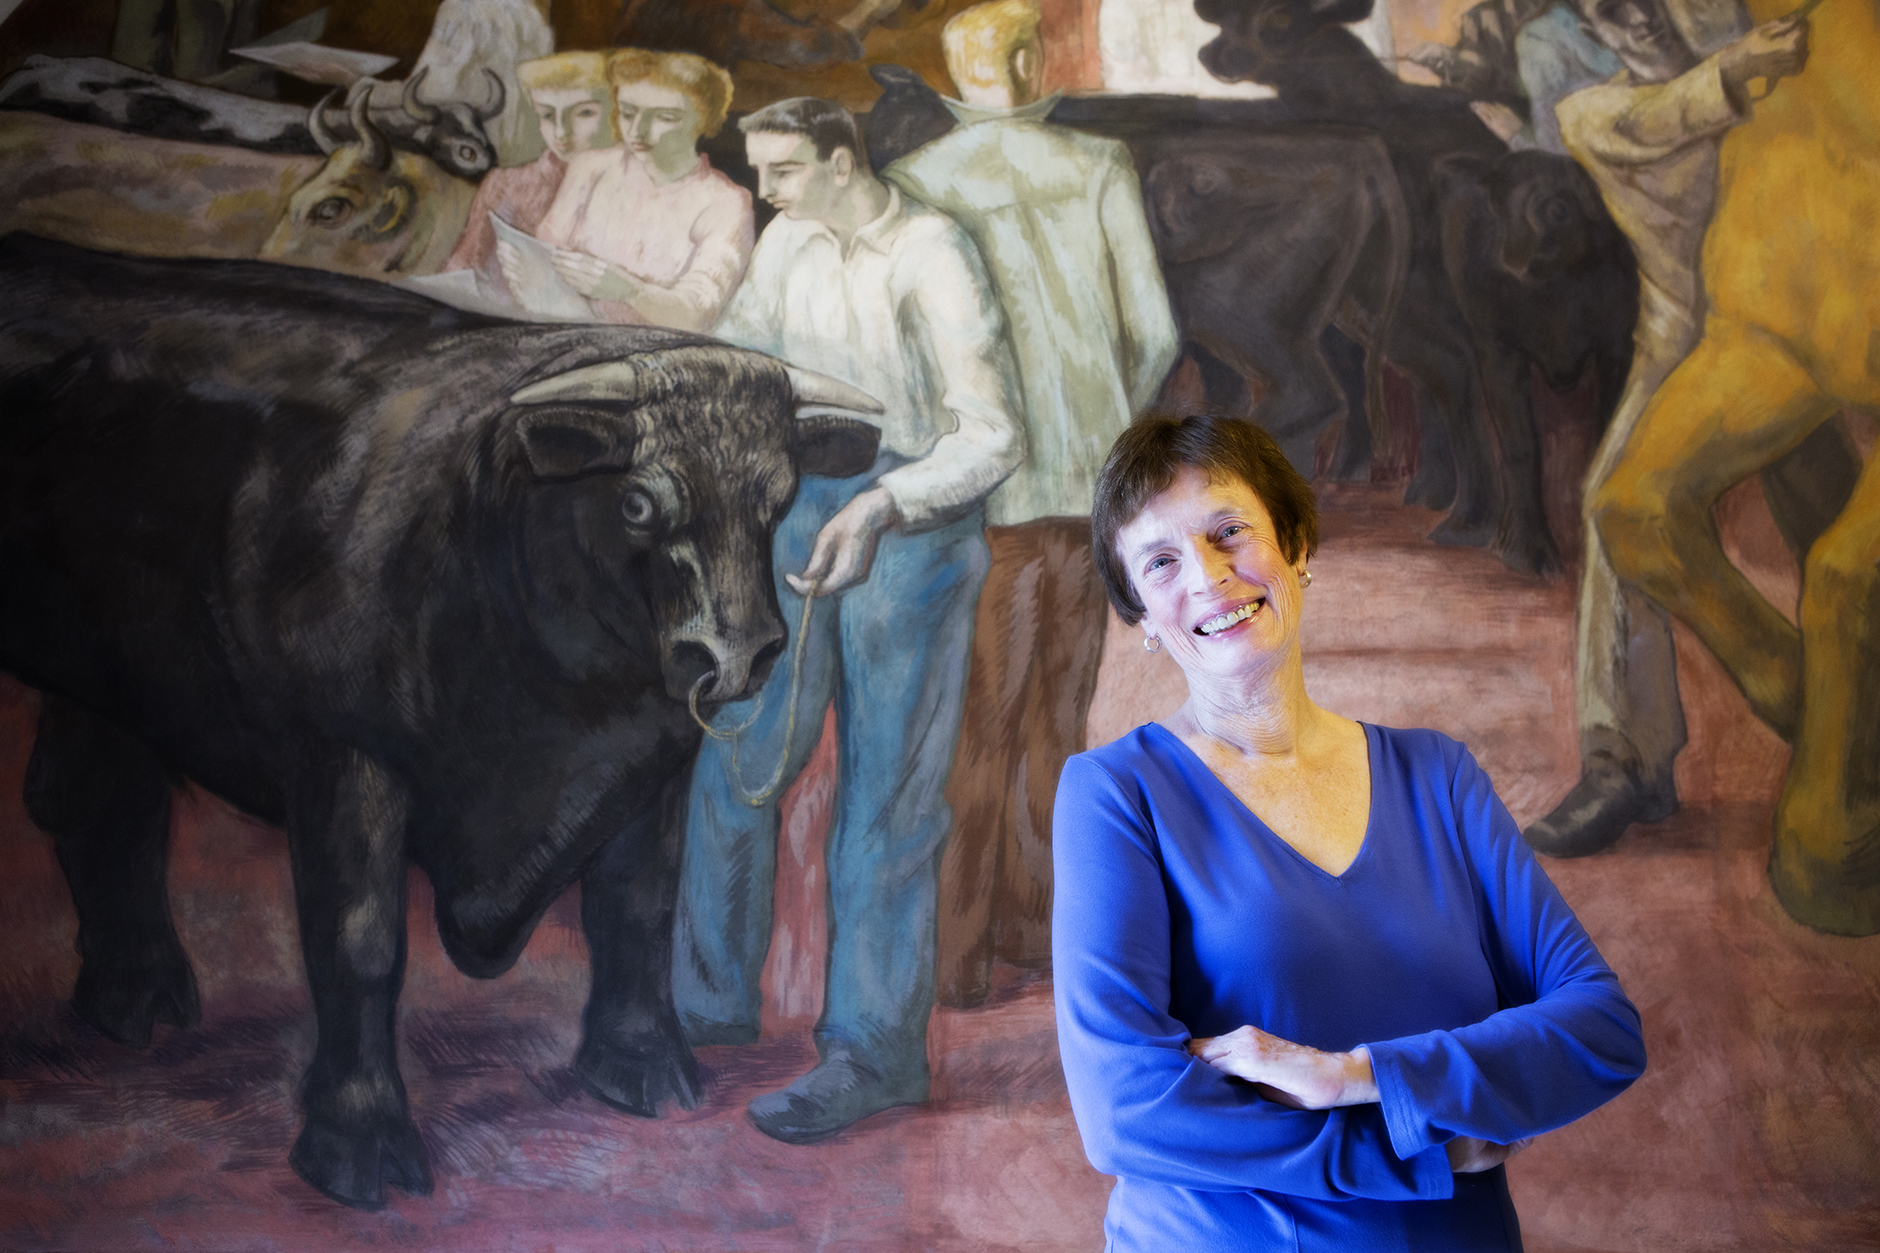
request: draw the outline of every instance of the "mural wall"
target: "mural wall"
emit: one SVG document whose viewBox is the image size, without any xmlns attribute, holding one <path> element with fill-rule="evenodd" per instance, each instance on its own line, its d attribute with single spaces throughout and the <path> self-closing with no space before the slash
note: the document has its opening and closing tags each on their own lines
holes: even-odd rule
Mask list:
<svg viewBox="0 0 1880 1253">
<path fill-rule="evenodd" d="M 1064 758 L 1179 706 L 1184 684 L 1109 611 L 1088 550 L 1092 483 L 1115 432 L 1149 408 L 1215 408 L 1263 425 L 1317 488 L 1325 518 L 1305 640 L 1314 698 L 1354 718 L 1443 729 L 1469 744 L 1644 1014 L 1652 1069 L 1629 1094 L 1509 1166 L 1530 1249 L 1857 1249 L 1880 1242 L 1880 1005 L 1880 229 L 1880 6 L 1862 0 L 1485 0 L 1472 6 L 1339 0 L 400 0 L 23 0 L 0 18 L 0 1163 L 0 1248 L 1094 1248 L 1109 1182 L 1085 1163 L 1058 1068 L 1050 987 L 1051 807 Z"/>
</svg>

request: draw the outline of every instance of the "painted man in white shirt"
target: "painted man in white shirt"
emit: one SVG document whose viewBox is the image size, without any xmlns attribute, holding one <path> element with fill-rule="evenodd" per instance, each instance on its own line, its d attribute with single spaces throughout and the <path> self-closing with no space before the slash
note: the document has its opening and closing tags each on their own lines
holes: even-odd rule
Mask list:
<svg viewBox="0 0 1880 1253">
<path fill-rule="evenodd" d="M 736 739 L 708 738 L 693 774 L 674 956 L 674 997 L 693 1044 L 749 1042 L 759 1033 L 760 978 L 770 934 L 780 790 L 806 765 L 833 697 L 840 736 L 838 797 L 827 847 L 830 935 L 824 1011 L 816 1029 L 820 1064 L 788 1086 L 751 1102 L 751 1118 L 769 1136 L 796 1143 L 818 1140 L 881 1108 L 926 1100 L 929 1083 L 925 1038 L 933 1000 L 936 872 L 951 820 L 944 794 L 959 726 L 976 599 L 987 568 L 983 501 L 1024 458 L 1025 444 L 1000 314 L 979 255 L 955 222 L 872 177 L 852 116 L 831 101 L 800 97 L 763 108 L 740 122 L 762 195 L 781 211 L 757 243 L 746 279 L 714 333 L 855 385 L 883 402 L 881 457 L 868 473 L 842 481 L 805 477 L 773 544 L 778 600 L 803 648 L 800 676 L 787 655 L 756 699 L 720 710 L 715 727 Z M 806 628 L 801 627 L 804 596 L 816 598 Z"/>
<path fill-rule="evenodd" d="M 1155 400 L 1180 342 L 1147 223 L 1134 165 L 1123 143 L 1047 122 L 1058 95 L 1040 98 L 1045 64 L 1038 0 L 994 0 L 961 10 L 944 25 L 941 42 L 961 100 L 944 102 L 959 126 L 891 165 L 882 175 L 913 198 L 946 211 L 973 238 L 986 262 L 1009 329 L 1023 402 L 1028 458 L 987 500 L 992 567 L 980 600 L 961 741 L 948 796 L 956 819 L 941 873 L 938 996 L 943 1005 L 977 1005 L 988 995 L 994 959 L 1032 967 L 1049 963 L 1051 823 L 1058 776 L 1068 755 L 1082 750 L 1109 608 L 1091 556 L 1089 523 L 1095 480 L 1117 435 Z"/>
</svg>

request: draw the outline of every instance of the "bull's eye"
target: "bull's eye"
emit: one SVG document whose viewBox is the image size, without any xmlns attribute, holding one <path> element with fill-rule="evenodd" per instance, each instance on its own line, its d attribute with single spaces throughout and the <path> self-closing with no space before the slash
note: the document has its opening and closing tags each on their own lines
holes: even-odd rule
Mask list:
<svg viewBox="0 0 1880 1253">
<path fill-rule="evenodd" d="M 468 144 L 459 144 L 458 149 L 458 158 L 467 167 L 478 165 L 481 154 L 478 149 Z"/>
<path fill-rule="evenodd" d="M 1552 199 L 1543 208 L 1543 219 L 1548 226 L 1555 227 L 1562 227 L 1568 225 L 1572 216 L 1569 206 L 1562 199 Z"/>
<path fill-rule="evenodd" d="M 351 202 L 342 197 L 329 197 L 316 203 L 309 212 L 308 220 L 316 225 L 331 226 L 339 224 L 352 214 L 353 208 Z"/>
<path fill-rule="evenodd" d="M 623 497 L 621 508 L 624 519 L 628 525 L 638 528 L 645 528 L 651 526 L 657 515 L 657 508 L 651 496 L 640 490 L 629 490 Z"/>
</svg>

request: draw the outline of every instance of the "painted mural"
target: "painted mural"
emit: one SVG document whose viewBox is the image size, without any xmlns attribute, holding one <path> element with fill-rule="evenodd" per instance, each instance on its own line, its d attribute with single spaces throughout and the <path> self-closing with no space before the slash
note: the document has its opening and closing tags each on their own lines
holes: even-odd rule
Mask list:
<svg viewBox="0 0 1880 1253">
<path fill-rule="evenodd" d="M 1508 1167 L 1531 1249 L 1871 1249 L 1880 1227 L 1880 458 L 1880 5 L 1855 0 L 749 0 L 21 0 L 0 6 L 0 1174 L 0 1248 L 1035 1249 L 1098 1247 L 1107 1181 L 1084 1161 L 1057 1060 L 1050 990 L 1051 808 L 1066 758 L 1175 708 L 1184 686 L 1109 610 L 1088 545 L 1093 483 L 1114 435 L 1148 410 L 1210 408 L 1264 426 L 1319 492 L 1325 522 L 1305 645 L 1315 698 L 1356 718 L 1441 728 L 1469 743 L 1644 1014 L 1651 1069 L 1631 1092 Z"/>
</svg>

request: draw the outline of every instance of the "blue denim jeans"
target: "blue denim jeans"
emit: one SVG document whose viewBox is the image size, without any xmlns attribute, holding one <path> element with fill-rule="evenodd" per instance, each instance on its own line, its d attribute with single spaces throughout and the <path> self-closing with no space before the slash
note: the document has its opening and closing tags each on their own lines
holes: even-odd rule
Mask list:
<svg viewBox="0 0 1880 1253">
<path fill-rule="evenodd" d="M 920 535 L 890 532 L 881 539 L 867 580 L 816 602 L 809 625 L 793 733 L 786 740 L 791 666 L 803 602 L 782 576 L 803 571 L 819 528 L 899 459 L 885 457 L 864 475 L 842 480 L 806 478 L 773 543 L 777 598 L 793 636 L 758 697 L 722 708 L 713 725 L 726 730 L 751 722 L 738 738 L 734 780 L 731 745 L 708 737 L 692 775 L 674 946 L 674 998 L 682 1020 L 693 1039 L 755 1038 L 762 1004 L 759 983 L 770 937 L 779 816 L 776 796 L 755 807 L 745 799 L 765 789 L 781 756 L 785 784 L 802 770 L 821 735 L 824 708 L 834 699 L 839 733 L 839 771 L 835 809 L 826 849 L 829 931 L 825 1004 L 816 1034 L 821 1053 L 843 1047 L 889 1076 L 925 1075 L 925 1032 L 933 1001 L 937 870 L 952 819 L 944 795 L 958 736 L 976 602 L 988 565 L 982 510 Z"/>
</svg>

